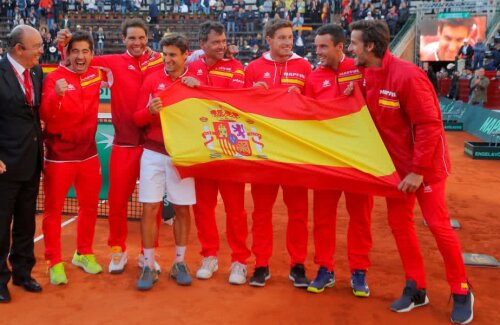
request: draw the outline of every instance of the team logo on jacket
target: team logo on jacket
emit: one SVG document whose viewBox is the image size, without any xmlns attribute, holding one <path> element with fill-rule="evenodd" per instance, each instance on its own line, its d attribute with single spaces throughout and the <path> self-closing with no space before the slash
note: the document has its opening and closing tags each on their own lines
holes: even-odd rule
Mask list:
<svg viewBox="0 0 500 325">
<path fill-rule="evenodd" d="M 324 80 L 322 86 L 323 88 L 330 87 L 331 85 L 331 84 L 330 80 L 326 79 L 328 80 Z"/>
<path fill-rule="evenodd" d="M 252 120 L 245 120 L 236 113 L 225 109 L 222 105 L 218 107 L 210 109 L 210 117 L 203 116 L 199 119 L 203 125 L 203 131 L 202 136 L 204 140 L 204 144 L 210 152 L 210 157 L 213 159 L 221 158 L 223 155 L 243 159 L 252 156 L 255 150 L 256 156 L 263 159 L 267 159 L 267 157 L 263 152 L 264 145 L 261 141 L 262 137 L 257 131 Z M 217 143 L 213 142 L 217 139 Z"/>
<path fill-rule="evenodd" d="M 203 70 L 202 69 L 198 69 L 196 74 L 199 76 L 203 75 Z"/>
<path fill-rule="evenodd" d="M 133 65 L 129 65 L 128 67 L 128 71 L 129 70 L 135 71 L 136 69 Z"/>
<path fill-rule="evenodd" d="M 68 91 L 72 91 L 76 90 L 76 87 L 74 85 L 70 84 L 67 85 L 67 89 Z"/>
<path fill-rule="evenodd" d="M 263 76 L 263 78 L 267 79 L 271 78 L 271 76 L 269 72 L 265 72 Z"/>
<path fill-rule="evenodd" d="M 381 89 L 379 93 L 379 98 L 378 103 L 380 107 L 382 107 L 392 109 L 399 109 L 400 107 L 400 103 L 395 92 L 387 90 Z"/>
<path fill-rule="evenodd" d="M 166 85 L 164 83 L 160 83 L 162 84 L 159 84 L 157 90 L 160 91 L 164 90 L 166 89 Z"/>
</svg>

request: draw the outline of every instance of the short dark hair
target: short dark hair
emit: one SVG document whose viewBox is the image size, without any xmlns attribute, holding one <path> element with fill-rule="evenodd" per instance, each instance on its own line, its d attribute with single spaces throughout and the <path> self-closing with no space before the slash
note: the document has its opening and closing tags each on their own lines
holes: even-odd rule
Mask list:
<svg viewBox="0 0 500 325">
<path fill-rule="evenodd" d="M 334 45 L 336 45 L 339 43 L 344 43 L 345 41 L 345 36 L 343 28 L 339 25 L 335 24 L 328 24 L 322 26 L 318 29 L 316 34 L 319 35 L 330 35 L 330 37 Z"/>
<path fill-rule="evenodd" d="M 373 43 L 374 47 L 373 52 L 376 57 L 382 58 L 387 50 L 390 42 L 390 34 L 389 29 L 385 21 L 381 20 L 362 20 L 351 23 L 349 27 L 351 31 L 358 30 L 362 32 L 362 39 L 365 46 L 369 43 Z"/>
<path fill-rule="evenodd" d="M 455 28 L 458 27 L 465 27 L 470 31 L 473 25 L 473 21 L 470 19 L 438 19 L 438 32 L 441 32 L 444 26 L 450 26 Z"/>
<path fill-rule="evenodd" d="M 128 28 L 134 27 L 143 29 L 146 35 L 148 35 L 148 29 L 146 24 L 142 19 L 136 18 L 132 18 L 134 19 L 127 19 L 122 23 L 121 28 L 122 33 L 123 37 L 126 37 Z"/>
<path fill-rule="evenodd" d="M 182 54 L 186 53 L 187 50 L 188 52 L 189 45 L 189 41 L 187 37 L 181 34 L 177 33 L 173 33 L 161 39 L 160 44 L 160 48 L 162 48 L 166 46 L 174 46 L 180 49 L 180 50 Z"/>
<path fill-rule="evenodd" d="M 73 33 L 69 42 L 67 46 L 67 52 L 69 53 L 71 50 L 74 43 L 77 42 L 84 41 L 88 43 L 89 45 L 90 50 L 93 51 L 94 43 L 92 36 L 89 32 L 85 31 L 78 31 L 74 33 Z"/>
<path fill-rule="evenodd" d="M 288 20 L 280 19 L 271 19 L 265 24 L 264 29 L 264 31 L 265 37 L 269 37 L 273 38 L 277 30 L 284 28 L 293 28 L 293 27 L 292 23 Z"/>
<path fill-rule="evenodd" d="M 199 41 L 205 41 L 205 43 L 208 39 L 208 34 L 212 31 L 213 31 L 220 35 L 226 32 L 225 31 L 224 25 L 219 22 L 209 21 L 207 21 L 200 25 L 199 33 L 198 35 Z"/>
</svg>

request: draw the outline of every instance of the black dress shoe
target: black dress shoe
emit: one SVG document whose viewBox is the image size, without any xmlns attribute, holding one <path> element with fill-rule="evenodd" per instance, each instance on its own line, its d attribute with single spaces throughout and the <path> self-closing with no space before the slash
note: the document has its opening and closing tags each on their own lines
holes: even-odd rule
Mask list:
<svg viewBox="0 0 500 325">
<path fill-rule="evenodd" d="M 10 302 L 11 299 L 9 291 L 7 287 L 7 285 L 0 285 L 0 303 L 6 303 Z"/>
<path fill-rule="evenodd" d="M 28 279 L 13 279 L 13 283 L 14 285 L 23 287 L 26 291 L 31 292 L 37 293 L 42 291 L 42 287 L 41 286 L 35 279 L 31 278 L 26 278 Z"/>
</svg>

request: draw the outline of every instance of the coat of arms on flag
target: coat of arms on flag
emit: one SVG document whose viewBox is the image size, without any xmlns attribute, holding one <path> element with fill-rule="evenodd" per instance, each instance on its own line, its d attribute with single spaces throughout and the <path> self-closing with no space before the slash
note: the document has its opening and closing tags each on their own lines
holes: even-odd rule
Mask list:
<svg viewBox="0 0 500 325">
<path fill-rule="evenodd" d="M 202 136 L 205 140 L 204 145 L 211 151 L 210 158 L 221 158 L 221 154 L 216 149 L 214 145 L 214 140 L 216 139 L 223 154 L 230 157 L 241 158 L 252 156 L 252 143 L 259 158 L 268 159 L 262 153 L 264 144 L 261 141 L 262 136 L 257 131 L 255 127 L 247 127 L 244 122 L 237 120 L 241 117 L 236 113 L 224 110 L 222 108 L 210 110 L 211 119 L 202 116 L 199 120 L 205 123 L 213 120 L 211 129 L 208 124 L 204 124 Z M 254 123 L 252 120 L 246 120 L 246 123 L 250 125 Z"/>
</svg>

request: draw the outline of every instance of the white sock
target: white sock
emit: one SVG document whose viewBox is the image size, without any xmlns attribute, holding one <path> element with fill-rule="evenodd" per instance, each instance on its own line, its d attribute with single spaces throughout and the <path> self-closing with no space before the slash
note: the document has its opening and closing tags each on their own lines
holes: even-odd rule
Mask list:
<svg viewBox="0 0 500 325">
<path fill-rule="evenodd" d="M 176 257 L 174 262 L 176 263 L 183 262 L 186 250 L 186 246 L 176 246 Z"/>
<path fill-rule="evenodd" d="M 153 248 L 148 249 L 144 248 L 144 258 L 145 264 L 151 268 L 155 267 L 154 266 L 155 258 L 155 249 Z"/>
</svg>

